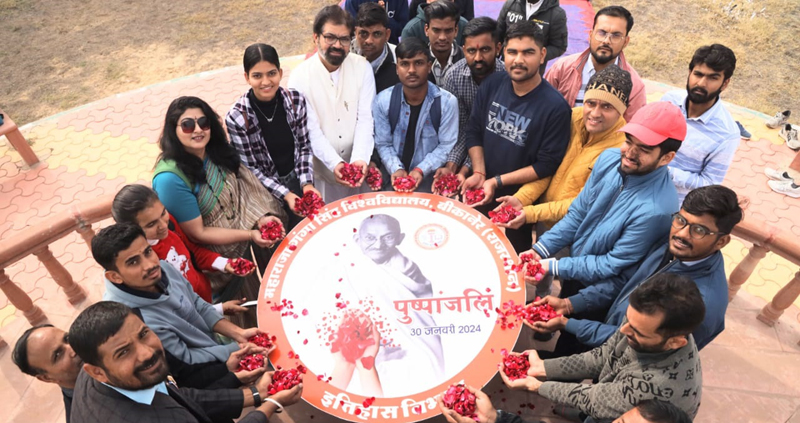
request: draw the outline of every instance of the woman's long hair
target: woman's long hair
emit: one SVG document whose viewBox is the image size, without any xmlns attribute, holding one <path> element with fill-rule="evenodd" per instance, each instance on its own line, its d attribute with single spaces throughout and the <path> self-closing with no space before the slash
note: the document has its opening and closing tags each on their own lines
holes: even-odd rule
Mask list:
<svg viewBox="0 0 800 423">
<path fill-rule="evenodd" d="M 238 176 L 238 172 L 240 164 L 240 158 L 235 148 L 229 144 L 218 114 L 202 99 L 191 96 L 182 96 L 172 101 L 167 110 L 162 133 L 159 139 L 159 144 L 161 152 L 157 160 L 174 160 L 179 170 L 183 172 L 193 183 L 198 184 L 206 183 L 206 176 L 202 160 L 196 156 L 187 152 L 178 138 L 176 131 L 179 117 L 188 109 L 195 108 L 201 109 L 204 115 L 209 119 L 210 127 L 210 139 L 206 147 L 206 156 L 216 165 Z"/>
</svg>

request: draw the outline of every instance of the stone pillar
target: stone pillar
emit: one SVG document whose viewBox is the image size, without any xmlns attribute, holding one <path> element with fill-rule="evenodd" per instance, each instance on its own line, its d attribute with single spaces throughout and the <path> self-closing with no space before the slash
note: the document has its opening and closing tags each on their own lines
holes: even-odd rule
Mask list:
<svg viewBox="0 0 800 423">
<path fill-rule="evenodd" d="M 771 327 L 775 324 L 786 309 L 793 304 L 800 294 L 800 271 L 798 271 L 790 282 L 779 290 L 771 302 L 764 306 L 756 318 Z"/>
<path fill-rule="evenodd" d="M 71 275 L 53 255 L 48 246 L 46 246 L 41 249 L 33 253 L 46 268 L 56 283 L 61 286 L 67 296 L 70 303 L 74 305 L 81 302 L 86 298 L 86 294 L 82 287 L 75 283 Z"/>
<path fill-rule="evenodd" d="M 0 269 L 0 288 L 14 307 L 22 311 L 25 317 L 32 326 L 47 322 L 47 318 L 39 306 L 34 305 L 30 297 L 17 285 L 12 282 L 3 269 Z"/>
<path fill-rule="evenodd" d="M 769 250 L 767 248 L 757 244 L 753 244 L 748 253 L 732 272 L 729 278 L 729 295 L 728 293 L 729 302 L 732 301 L 741 287 L 748 279 L 761 259 L 763 259 Z"/>
</svg>

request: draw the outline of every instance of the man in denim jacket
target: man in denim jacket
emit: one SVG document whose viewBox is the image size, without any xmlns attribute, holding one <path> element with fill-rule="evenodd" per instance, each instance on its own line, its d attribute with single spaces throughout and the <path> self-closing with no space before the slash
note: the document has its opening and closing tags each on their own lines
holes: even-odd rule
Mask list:
<svg viewBox="0 0 800 423">
<path fill-rule="evenodd" d="M 443 165 L 458 136 L 458 106 L 456 97 L 427 80 L 432 61 L 429 49 L 421 40 L 410 38 L 402 41 L 396 50 L 397 62 L 397 73 L 401 83 L 383 91 L 375 98 L 373 106 L 373 117 L 375 124 L 375 145 L 384 167 L 383 171 L 392 177 L 384 179 L 384 189 L 389 189 L 389 183 L 394 183 L 396 178 L 409 176 L 414 179 L 414 187 L 403 191 L 431 192 L 434 171 Z M 399 107 L 391 109 L 394 90 L 403 90 L 400 94 L 395 93 L 395 100 L 399 100 Z M 436 106 L 441 110 L 432 110 Z"/>
</svg>

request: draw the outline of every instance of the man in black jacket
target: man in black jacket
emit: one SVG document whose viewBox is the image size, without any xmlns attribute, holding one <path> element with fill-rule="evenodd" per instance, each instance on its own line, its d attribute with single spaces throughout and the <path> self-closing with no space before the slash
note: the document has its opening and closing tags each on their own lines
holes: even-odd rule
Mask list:
<svg viewBox="0 0 800 423">
<path fill-rule="evenodd" d="M 393 32 L 389 27 L 389 18 L 385 10 L 377 3 L 364 3 L 360 7 L 356 16 L 355 35 L 351 51 L 364 57 L 370 62 L 375 76 L 376 94 L 389 87 L 393 86 L 399 82 L 395 64 L 395 46 L 388 42 Z"/>
<path fill-rule="evenodd" d="M 202 390 L 178 387 L 168 373 L 167 361 L 159 339 L 129 307 L 119 303 L 104 301 L 91 306 L 80 314 L 70 328 L 69 337 L 70 346 L 84 362 L 83 370 L 76 381 L 72 404 L 72 420 L 84 423 L 96 423 L 116 422 L 147 423 L 173 422 L 184 423 L 231 421 L 240 415 L 243 408 L 253 406 L 258 407 L 238 421 L 244 423 L 268 422 L 269 416 L 298 401 L 302 391 L 302 384 L 269 397 L 266 390 L 271 382 L 271 373 L 267 373 L 251 388 L 242 390 L 236 389 Z"/>
<path fill-rule="evenodd" d="M 543 30 L 546 55 L 542 64 L 539 69 L 540 75 L 543 75 L 548 61 L 561 56 L 566 51 L 568 43 L 568 33 L 566 13 L 559 5 L 559 0 L 507 0 L 501 9 L 498 19 L 499 34 L 505 34 L 511 24 L 525 20 L 533 21 Z"/>
</svg>

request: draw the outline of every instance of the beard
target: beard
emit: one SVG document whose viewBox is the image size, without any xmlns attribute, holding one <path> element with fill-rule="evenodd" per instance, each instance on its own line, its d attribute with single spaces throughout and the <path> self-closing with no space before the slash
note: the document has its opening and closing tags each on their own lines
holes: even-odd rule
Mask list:
<svg viewBox="0 0 800 423">
<path fill-rule="evenodd" d="M 347 52 L 343 49 L 338 48 L 334 47 L 330 47 L 324 51 L 323 56 L 327 62 L 334 66 L 340 66 L 343 62 L 347 56 Z M 336 56 L 329 54 L 332 52 L 337 52 L 342 54 L 340 56 Z"/>
<path fill-rule="evenodd" d="M 722 90 L 722 88 L 714 92 L 709 93 L 707 90 L 698 87 L 690 88 L 688 82 L 686 87 L 688 95 L 689 100 L 693 103 L 698 104 L 702 104 L 707 103 L 718 98 Z"/>
<path fill-rule="evenodd" d="M 483 61 L 476 61 L 471 64 L 467 64 L 473 77 L 484 77 L 492 72 L 495 69 L 491 65 Z M 480 69 L 476 66 L 479 64 L 483 65 Z"/>
<path fill-rule="evenodd" d="M 604 46 L 600 47 L 607 47 L 611 54 L 606 55 L 602 55 L 597 51 L 590 51 L 592 56 L 599 65 L 603 65 L 615 60 L 618 56 L 618 54 L 614 55 L 612 47 Z"/>
<path fill-rule="evenodd" d="M 118 377 L 106 370 L 106 375 L 111 385 L 121 389 L 136 391 L 150 388 L 164 381 L 168 375 L 169 371 L 163 350 L 159 350 L 149 359 L 135 368 L 131 377 L 124 378 Z M 143 374 L 143 371 L 152 370 L 148 367 L 160 365 L 160 371 L 154 374 Z"/>
<path fill-rule="evenodd" d="M 669 339 L 665 339 L 660 344 L 648 346 L 643 346 L 632 338 L 627 337 L 627 341 L 630 348 L 637 352 L 642 353 L 653 353 L 664 352 L 666 343 Z"/>
</svg>

